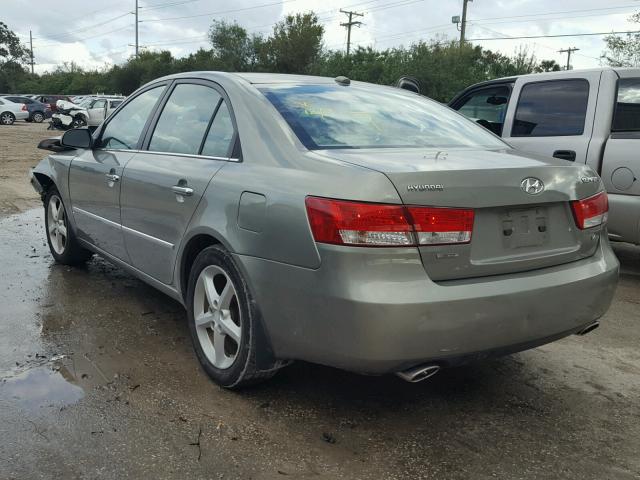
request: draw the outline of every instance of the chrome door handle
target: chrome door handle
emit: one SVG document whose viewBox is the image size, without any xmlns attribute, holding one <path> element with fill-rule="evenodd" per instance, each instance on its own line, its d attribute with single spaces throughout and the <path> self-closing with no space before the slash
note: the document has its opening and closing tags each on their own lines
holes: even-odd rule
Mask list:
<svg viewBox="0 0 640 480">
<path fill-rule="evenodd" d="M 193 195 L 194 191 L 192 188 L 180 186 L 176 185 L 171 187 L 172 190 L 175 194 L 183 196 L 189 196 Z"/>
<path fill-rule="evenodd" d="M 120 180 L 120 176 L 119 175 L 107 173 L 105 176 L 106 177 L 108 182 L 117 182 Z"/>
</svg>

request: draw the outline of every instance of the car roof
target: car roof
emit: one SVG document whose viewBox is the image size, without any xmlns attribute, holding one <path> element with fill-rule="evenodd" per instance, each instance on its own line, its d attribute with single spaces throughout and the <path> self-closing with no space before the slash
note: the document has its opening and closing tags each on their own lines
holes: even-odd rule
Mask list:
<svg viewBox="0 0 640 480">
<path fill-rule="evenodd" d="M 185 78 L 199 78 L 216 80 L 216 78 L 225 77 L 232 80 L 239 80 L 254 84 L 331 84 L 335 83 L 334 78 L 330 77 L 290 74 L 261 73 L 251 72 L 242 73 L 238 72 L 200 71 L 193 71 L 191 72 L 186 72 L 170 75 L 157 79 L 157 81 Z"/>
</svg>

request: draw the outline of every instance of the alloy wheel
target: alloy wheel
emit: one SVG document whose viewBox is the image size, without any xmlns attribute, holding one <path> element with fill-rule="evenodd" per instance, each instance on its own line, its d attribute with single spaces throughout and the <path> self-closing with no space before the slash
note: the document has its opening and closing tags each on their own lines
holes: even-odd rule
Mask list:
<svg viewBox="0 0 640 480">
<path fill-rule="evenodd" d="M 33 116 L 33 121 L 37 123 L 42 123 L 44 119 L 44 116 L 40 113 L 35 113 Z"/>
<path fill-rule="evenodd" d="M 204 354 L 214 367 L 223 370 L 231 367 L 239 353 L 242 334 L 242 322 L 237 293 L 232 281 L 226 271 L 217 265 L 210 265 L 202 270 L 196 283 L 194 294 L 194 304 L 193 313 L 198 340 Z"/>
<path fill-rule="evenodd" d="M 5 125 L 12 125 L 14 121 L 14 120 L 13 116 L 9 113 L 3 113 L 0 117 L 0 123 L 4 124 Z"/>
<path fill-rule="evenodd" d="M 64 206 L 60 198 L 56 195 L 52 195 L 50 198 L 47 211 L 48 232 L 51 245 L 54 250 L 58 255 L 62 255 L 65 250 L 68 238 L 67 233 L 67 226 Z"/>
</svg>

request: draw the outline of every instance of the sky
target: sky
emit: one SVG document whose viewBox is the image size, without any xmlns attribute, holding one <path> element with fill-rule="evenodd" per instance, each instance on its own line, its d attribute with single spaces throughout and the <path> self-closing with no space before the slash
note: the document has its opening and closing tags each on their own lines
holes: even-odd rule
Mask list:
<svg viewBox="0 0 640 480">
<path fill-rule="evenodd" d="M 252 33 L 269 34 L 275 23 L 290 13 L 315 11 L 325 27 L 325 46 L 334 50 L 346 48 L 346 29 L 339 24 L 348 18 L 339 9 L 348 9 L 364 14 L 358 18 L 363 24 L 352 29 L 352 45 L 371 46 L 381 49 L 437 38 L 459 38 L 457 26 L 451 23 L 452 16 L 461 14 L 463 0 L 172 0 L 139 0 L 139 43 L 142 48 L 153 50 L 169 50 L 176 56 L 185 56 L 201 47 L 209 48 L 206 34 L 213 19 L 236 22 Z M 493 38 L 640 30 L 640 25 L 628 21 L 631 14 L 640 10 L 640 0 L 473 0 L 468 7 L 467 38 L 475 44 L 509 55 L 523 47 L 540 59 L 553 59 L 562 65 L 566 64 L 566 55 L 557 51 L 569 47 L 580 48 L 572 56 L 572 68 L 598 67 L 604 47 L 603 36 L 561 37 L 554 38 L 483 40 Z M 134 51 L 135 0 L 58 0 L 0 0 L 0 18 L 27 44 L 32 30 L 36 72 L 51 71 L 64 62 L 74 62 L 85 68 L 100 68 L 125 61 Z"/>
</svg>

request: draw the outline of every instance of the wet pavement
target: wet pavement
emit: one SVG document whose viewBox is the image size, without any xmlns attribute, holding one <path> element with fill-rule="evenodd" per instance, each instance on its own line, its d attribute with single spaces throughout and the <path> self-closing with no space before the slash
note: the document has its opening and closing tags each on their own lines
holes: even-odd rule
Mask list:
<svg viewBox="0 0 640 480">
<path fill-rule="evenodd" d="M 266 384 L 240 392 L 228 392 L 211 383 L 199 367 L 191 347 L 182 306 L 97 257 L 80 269 L 54 265 L 46 247 L 41 209 L 0 219 L 0 479 L 78 478 L 345 479 L 496 479 L 640 479 L 640 247 L 615 246 L 624 267 L 615 302 L 599 329 L 584 337 L 571 337 L 543 347 L 506 358 L 445 371 L 421 384 L 407 384 L 393 376 L 367 377 L 297 362 Z"/>
</svg>

